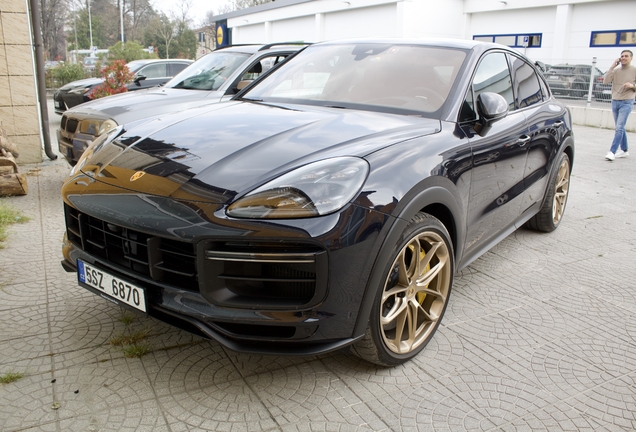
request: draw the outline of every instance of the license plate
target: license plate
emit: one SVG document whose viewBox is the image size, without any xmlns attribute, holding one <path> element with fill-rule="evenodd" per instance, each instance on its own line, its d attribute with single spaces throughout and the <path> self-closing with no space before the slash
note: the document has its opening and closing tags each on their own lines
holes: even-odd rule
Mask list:
<svg viewBox="0 0 636 432">
<path fill-rule="evenodd" d="M 62 102 L 57 102 L 56 100 L 55 105 L 57 108 L 62 108 Z"/>
<path fill-rule="evenodd" d="M 109 300 L 114 300 L 116 304 L 123 303 L 136 309 L 146 312 L 146 307 L 145 290 L 141 288 L 114 276 L 85 262 L 78 260 L 78 277 L 79 281 L 103 293 L 102 296 Z"/>
<path fill-rule="evenodd" d="M 554 80 L 558 80 L 560 79 L 559 76 L 550 76 L 549 79 Z"/>
</svg>

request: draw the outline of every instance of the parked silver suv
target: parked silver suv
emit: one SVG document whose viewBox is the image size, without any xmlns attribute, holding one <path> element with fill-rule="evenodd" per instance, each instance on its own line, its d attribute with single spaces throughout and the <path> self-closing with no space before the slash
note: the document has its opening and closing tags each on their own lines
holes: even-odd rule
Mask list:
<svg viewBox="0 0 636 432">
<path fill-rule="evenodd" d="M 216 50 L 193 63 L 161 87 L 125 93 L 87 102 L 65 111 L 57 134 L 59 150 L 70 164 L 75 165 L 85 150 L 96 137 L 118 125 L 171 112 L 175 112 L 204 104 L 220 102 L 229 99 L 253 81 L 305 46 L 307 44 L 280 43 L 267 45 L 247 45 L 224 47 Z"/>
</svg>

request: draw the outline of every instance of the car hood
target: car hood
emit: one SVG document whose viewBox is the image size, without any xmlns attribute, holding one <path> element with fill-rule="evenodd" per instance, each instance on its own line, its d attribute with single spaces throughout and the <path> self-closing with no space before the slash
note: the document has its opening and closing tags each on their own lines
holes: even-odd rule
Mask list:
<svg viewBox="0 0 636 432">
<path fill-rule="evenodd" d="M 274 105 L 231 101 L 143 121 L 120 133 L 116 139 L 88 149 L 85 158 L 80 161 L 79 169 L 100 182 L 131 191 L 180 199 L 218 203 L 228 203 L 237 195 L 243 194 L 288 171 L 314 161 L 339 156 L 365 156 L 387 146 L 416 137 L 440 132 L 440 120 L 410 116 L 355 110 L 293 105 Z"/>
<path fill-rule="evenodd" d="M 104 80 L 100 78 L 88 78 L 85 79 L 74 81 L 63 86 L 58 90 L 63 91 L 67 91 L 74 88 L 81 87 L 89 87 L 101 84 Z"/>
<path fill-rule="evenodd" d="M 119 124 L 126 124 L 141 118 L 151 117 L 170 112 L 176 112 L 196 106 L 203 101 L 218 102 L 222 96 L 221 92 L 154 87 L 144 90 L 139 90 L 115 95 L 86 102 L 67 111 L 65 115 L 82 120 L 87 118 L 96 119 L 113 119 Z"/>
</svg>

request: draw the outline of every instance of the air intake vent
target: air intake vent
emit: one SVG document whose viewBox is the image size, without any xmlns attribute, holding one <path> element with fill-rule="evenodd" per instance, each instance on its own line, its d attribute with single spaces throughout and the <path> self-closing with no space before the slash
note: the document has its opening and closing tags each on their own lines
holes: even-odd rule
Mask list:
<svg viewBox="0 0 636 432">
<path fill-rule="evenodd" d="M 209 242 L 205 248 L 205 283 L 201 293 L 211 301 L 221 305 L 234 307 L 273 308 L 305 307 L 322 299 L 325 293 L 327 274 L 327 261 L 326 252 L 315 245 L 270 243 L 264 242 Z"/>
</svg>

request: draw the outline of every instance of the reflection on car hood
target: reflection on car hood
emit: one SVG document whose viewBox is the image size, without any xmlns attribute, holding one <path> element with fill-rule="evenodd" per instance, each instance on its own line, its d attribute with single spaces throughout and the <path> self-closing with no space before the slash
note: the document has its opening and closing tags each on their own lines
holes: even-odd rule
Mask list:
<svg viewBox="0 0 636 432">
<path fill-rule="evenodd" d="M 98 78 L 88 78 L 80 80 L 74 81 L 63 86 L 58 90 L 63 91 L 67 91 L 79 87 L 88 87 L 97 85 L 102 83 L 104 79 Z"/>
<path fill-rule="evenodd" d="M 415 137 L 440 132 L 440 120 L 374 112 L 294 105 L 269 105 L 244 102 L 226 102 L 141 122 L 107 144 L 89 151 L 81 169 L 99 181 L 127 190 L 182 199 L 220 203 L 226 203 L 238 194 L 244 193 L 294 168 L 317 160 L 346 155 L 363 157 L 383 147 Z"/>
<path fill-rule="evenodd" d="M 175 112 L 194 107 L 202 103 L 219 101 L 222 96 L 222 92 L 216 92 L 155 87 L 144 90 L 133 91 L 94 100 L 79 105 L 67 111 L 65 115 L 80 119 L 113 119 L 119 124 L 126 124 L 141 118 L 151 117 L 170 112 Z"/>
</svg>

